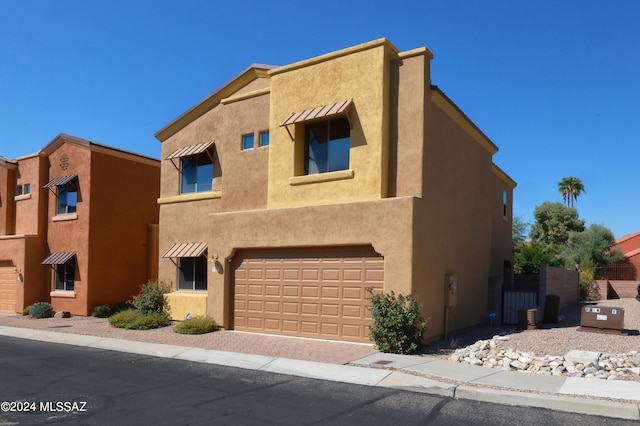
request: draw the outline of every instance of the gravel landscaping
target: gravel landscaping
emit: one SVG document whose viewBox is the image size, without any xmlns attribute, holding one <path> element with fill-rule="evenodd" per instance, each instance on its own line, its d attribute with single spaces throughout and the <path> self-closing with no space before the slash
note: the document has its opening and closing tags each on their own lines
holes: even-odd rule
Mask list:
<svg viewBox="0 0 640 426">
<path fill-rule="evenodd" d="M 624 329 L 629 333 L 614 333 L 579 331 L 582 304 L 575 305 L 563 310 L 558 324 L 538 324 L 538 329 L 528 330 L 516 330 L 516 326 L 483 327 L 451 336 L 449 341 L 434 342 L 428 345 L 422 353 L 441 356 L 456 362 L 461 362 L 488 367 L 525 371 L 531 373 L 612 379 L 640 380 L 640 336 L 638 332 L 640 328 L 640 302 L 635 299 L 600 300 L 596 305 L 620 308 L 624 309 Z M 571 351 L 585 351 L 600 353 L 595 362 L 571 362 L 566 356 Z"/>
</svg>

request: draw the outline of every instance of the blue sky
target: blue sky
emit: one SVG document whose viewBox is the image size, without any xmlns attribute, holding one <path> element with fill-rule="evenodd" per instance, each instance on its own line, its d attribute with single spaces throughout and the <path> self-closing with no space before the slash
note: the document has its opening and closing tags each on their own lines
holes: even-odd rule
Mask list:
<svg viewBox="0 0 640 426">
<path fill-rule="evenodd" d="M 547 0 L 531 1 L 496 0 L 350 1 L 299 2 L 274 0 L 237 2 L 197 0 L 139 2 L 127 0 L 1 0 L 0 5 L 0 155 L 15 158 L 38 151 L 61 132 L 154 157 L 160 157 L 160 145 L 153 134 L 253 63 L 283 65 L 386 36 L 400 51 L 426 46 L 433 52 L 432 83 L 438 85 L 500 149 L 493 161 L 519 183 L 514 194 L 514 215 L 532 223 L 534 208 L 545 201 L 562 201 L 556 185 L 564 176 L 577 176 L 583 181 L 586 191 L 575 204 L 582 219 L 609 227 L 617 237 L 640 231 L 640 195 L 637 189 L 640 123 L 640 1 Z"/>
</svg>

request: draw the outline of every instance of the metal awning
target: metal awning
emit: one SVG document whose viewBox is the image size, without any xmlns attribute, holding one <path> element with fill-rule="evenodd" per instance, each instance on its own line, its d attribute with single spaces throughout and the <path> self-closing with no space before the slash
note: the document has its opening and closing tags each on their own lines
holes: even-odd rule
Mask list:
<svg viewBox="0 0 640 426">
<path fill-rule="evenodd" d="M 320 106 L 315 108 L 299 112 L 294 112 L 279 125 L 281 126 L 286 126 L 300 122 L 308 121 L 323 118 L 325 118 L 346 113 L 353 102 L 352 99 L 347 100 L 329 105 Z"/>
<path fill-rule="evenodd" d="M 168 250 L 163 254 L 162 258 L 172 258 L 193 257 L 197 257 L 202 256 L 207 249 L 208 245 L 207 243 L 197 243 L 181 243 L 175 244 Z"/>
<path fill-rule="evenodd" d="M 75 175 L 72 175 L 56 178 L 52 180 L 43 187 L 44 188 L 51 188 L 57 186 L 66 184 L 77 178 L 77 174 L 73 174 Z"/>
<path fill-rule="evenodd" d="M 75 256 L 75 252 L 55 252 L 57 253 L 52 253 L 45 259 L 40 264 L 47 265 L 59 265 L 65 263 Z"/>
<path fill-rule="evenodd" d="M 200 154 L 208 149 L 213 146 L 214 142 L 208 142 L 202 144 L 194 145 L 180 148 L 175 151 L 170 155 L 165 158 L 165 160 L 170 160 L 176 158 L 183 157 L 191 155 Z"/>
</svg>

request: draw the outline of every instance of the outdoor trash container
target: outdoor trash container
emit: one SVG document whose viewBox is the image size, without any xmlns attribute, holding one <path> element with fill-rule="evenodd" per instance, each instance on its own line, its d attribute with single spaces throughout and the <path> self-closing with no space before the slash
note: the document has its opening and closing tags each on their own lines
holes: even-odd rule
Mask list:
<svg viewBox="0 0 640 426">
<path fill-rule="evenodd" d="M 536 329 L 537 319 L 537 309 L 523 309 L 518 311 L 518 330 L 529 330 Z"/>
<path fill-rule="evenodd" d="M 543 323 L 548 324 L 558 324 L 559 313 L 560 297 L 556 295 L 547 295 L 545 299 L 545 304 L 543 316 Z"/>
</svg>

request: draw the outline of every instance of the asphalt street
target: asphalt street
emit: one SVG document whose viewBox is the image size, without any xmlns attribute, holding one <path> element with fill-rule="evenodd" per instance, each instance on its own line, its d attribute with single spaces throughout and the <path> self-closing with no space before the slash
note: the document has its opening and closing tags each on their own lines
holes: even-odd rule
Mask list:
<svg viewBox="0 0 640 426">
<path fill-rule="evenodd" d="M 299 425 L 303 424 L 370 425 L 451 425 L 602 424 L 621 425 L 638 423 L 621 420 L 559 412 L 536 408 L 505 406 L 387 388 L 364 386 L 177 360 L 14 338 L 1 336 L 0 341 L 0 401 L 2 405 L 0 424 L 114 424 L 197 425 L 212 424 L 255 425 Z"/>
</svg>

